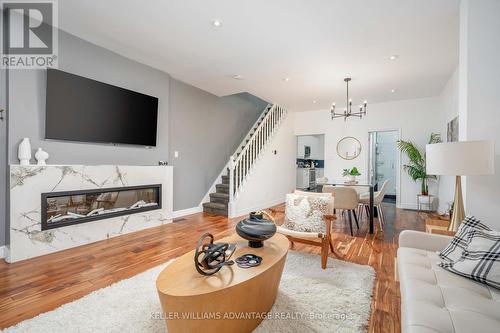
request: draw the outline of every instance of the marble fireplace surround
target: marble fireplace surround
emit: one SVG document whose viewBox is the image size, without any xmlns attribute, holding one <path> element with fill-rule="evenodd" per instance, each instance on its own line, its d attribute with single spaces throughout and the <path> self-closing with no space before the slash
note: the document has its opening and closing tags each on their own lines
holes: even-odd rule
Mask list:
<svg viewBox="0 0 500 333">
<path fill-rule="evenodd" d="M 9 253 L 6 259 L 10 263 L 90 243 L 172 222 L 172 195 L 173 171 L 171 166 L 129 166 L 107 165 L 98 166 L 70 165 L 26 166 L 10 165 L 10 243 L 8 247 Z M 77 224 L 41 231 L 41 194 L 51 192 L 101 189 L 144 185 L 161 184 L 162 189 L 161 198 L 161 209 L 153 210 Z"/>
</svg>

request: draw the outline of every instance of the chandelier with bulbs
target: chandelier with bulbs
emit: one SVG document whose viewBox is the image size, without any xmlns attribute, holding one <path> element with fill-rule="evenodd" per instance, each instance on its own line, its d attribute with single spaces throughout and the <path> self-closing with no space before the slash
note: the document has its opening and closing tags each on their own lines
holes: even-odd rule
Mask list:
<svg viewBox="0 0 500 333">
<path fill-rule="evenodd" d="M 349 77 L 344 79 L 344 82 L 346 82 L 347 92 L 346 106 L 341 113 L 336 113 L 335 109 L 336 109 L 335 103 L 332 104 L 331 111 L 331 119 L 338 118 L 344 118 L 344 121 L 346 121 L 348 117 L 357 117 L 361 118 L 366 115 L 367 103 L 366 99 L 362 104 L 359 105 L 359 111 L 352 112 L 352 99 L 349 98 L 349 82 L 352 80 Z"/>
</svg>

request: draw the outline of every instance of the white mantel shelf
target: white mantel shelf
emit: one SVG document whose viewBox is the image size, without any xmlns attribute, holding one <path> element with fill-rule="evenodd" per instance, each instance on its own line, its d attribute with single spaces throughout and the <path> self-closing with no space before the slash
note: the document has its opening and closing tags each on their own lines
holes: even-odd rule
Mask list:
<svg viewBox="0 0 500 333">
<path fill-rule="evenodd" d="M 10 238 L 8 262 L 14 262 L 90 243 L 172 222 L 172 196 L 173 170 L 172 166 L 135 166 L 113 165 L 49 165 L 45 166 L 31 165 L 27 166 L 15 165 L 10 165 Z M 41 193 L 64 191 L 99 189 L 127 186 L 147 185 L 162 184 L 162 209 L 154 210 L 78 224 L 42 231 L 41 226 Z"/>
</svg>

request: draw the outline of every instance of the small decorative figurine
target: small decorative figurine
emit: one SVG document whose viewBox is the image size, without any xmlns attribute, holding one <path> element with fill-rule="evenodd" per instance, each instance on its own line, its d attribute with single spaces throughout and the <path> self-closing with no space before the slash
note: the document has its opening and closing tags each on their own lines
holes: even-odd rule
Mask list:
<svg viewBox="0 0 500 333">
<path fill-rule="evenodd" d="M 216 273 L 224 266 L 229 265 L 233 265 L 235 261 L 229 260 L 236 248 L 236 244 L 222 243 L 213 243 L 214 239 L 213 235 L 209 233 L 205 233 L 198 240 L 194 258 L 195 266 L 196 270 L 202 275 L 210 276 Z M 204 242 L 207 238 L 210 242 Z"/>
<path fill-rule="evenodd" d="M 29 165 L 30 165 L 31 153 L 31 146 L 29 138 L 23 138 L 23 139 L 19 145 L 18 150 L 18 158 L 20 161 L 20 165 L 24 166 Z"/>
<path fill-rule="evenodd" d="M 46 152 L 41 149 L 43 148 L 38 148 L 37 152 L 35 154 L 35 158 L 37 161 L 37 165 L 41 166 L 45 166 L 46 165 L 46 161 L 49 157 L 49 154 Z"/>
</svg>

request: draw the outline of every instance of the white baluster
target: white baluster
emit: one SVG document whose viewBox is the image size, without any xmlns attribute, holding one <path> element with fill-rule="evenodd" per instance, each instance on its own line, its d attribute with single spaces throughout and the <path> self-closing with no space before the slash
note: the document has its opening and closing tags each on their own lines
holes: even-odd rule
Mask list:
<svg viewBox="0 0 500 333">
<path fill-rule="evenodd" d="M 267 128 L 268 123 L 266 120 L 266 123 L 265 123 L 263 131 L 264 131 L 264 141 L 266 145 L 267 143 L 267 137 L 268 133 Z"/>
<path fill-rule="evenodd" d="M 271 128 L 272 120 L 274 112 L 274 109 L 273 109 L 269 116 L 268 121 L 268 130 L 272 129 Z"/>
<path fill-rule="evenodd" d="M 253 165 L 253 142 L 251 142 L 249 148 L 249 168 L 250 170 Z"/>
<path fill-rule="evenodd" d="M 234 190 L 235 192 L 234 183 L 234 178 L 235 172 L 234 174 L 235 166 L 234 161 L 232 157 L 231 157 L 229 161 L 229 203 L 231 203 L 227 206 L 230 207 L 230 205 L 234 200 Z"/>
<path fill-rule="evenodd" d="M 268 125 L 269 133 L 269 139 L 271 139 L 271 134 L 273 131 L 273 121 L 274 109 L 272 114 L 271 112 L 271 117 L 269 117 Z"/>
<path fill-rule="evenodd" d="M 249 155 L 249 151 L 247 147 L 245 154 L 245 167 L 244 180 L 246 179 L 248 172 Z"/>
<path fill-rule="evenodd" d="M 240 188 L 241 188 L 244 181 L 245 174 L 244 169 L 244 154 L 242 155 L 241 164 L 241 175 L 240 180 L 241 178 Z"/>
<path fill-rule="evenodd" d="M 241 156 L 240 154 L 240 158 L 238 162 L 238 180 L 237 191 L 239 191 L 241 184 L 241 176 L 242 178 L 241 169 Z"/>
<path fill-rule="evenodd" d="M 269 119 L 268 117 L 268 120 L 266 124 L 266 145 L 269 142 L 270 138 L 270 129 L 271 129 L 270 125 L 270 121 L 271 115 Z"/>
<path fill-rule="evenodd" d="M 252 168 L 255 163 L 256 153 L 256 149 L 255 140 L 252 140 Z"/>
<path fill-rule="evenodd" d="M 273 119 L 275 111 L 274 109 L 269 120 L 269 136 L 270 138 L 272 134 L 273 124 Z"/>
<path fill-rule="evenodd" d="M 263 143 L 262 138 L 262 132 L 260 128 L 259 131 L 259 153 L 262 148 L 262 141 Z"/>
</svg>

